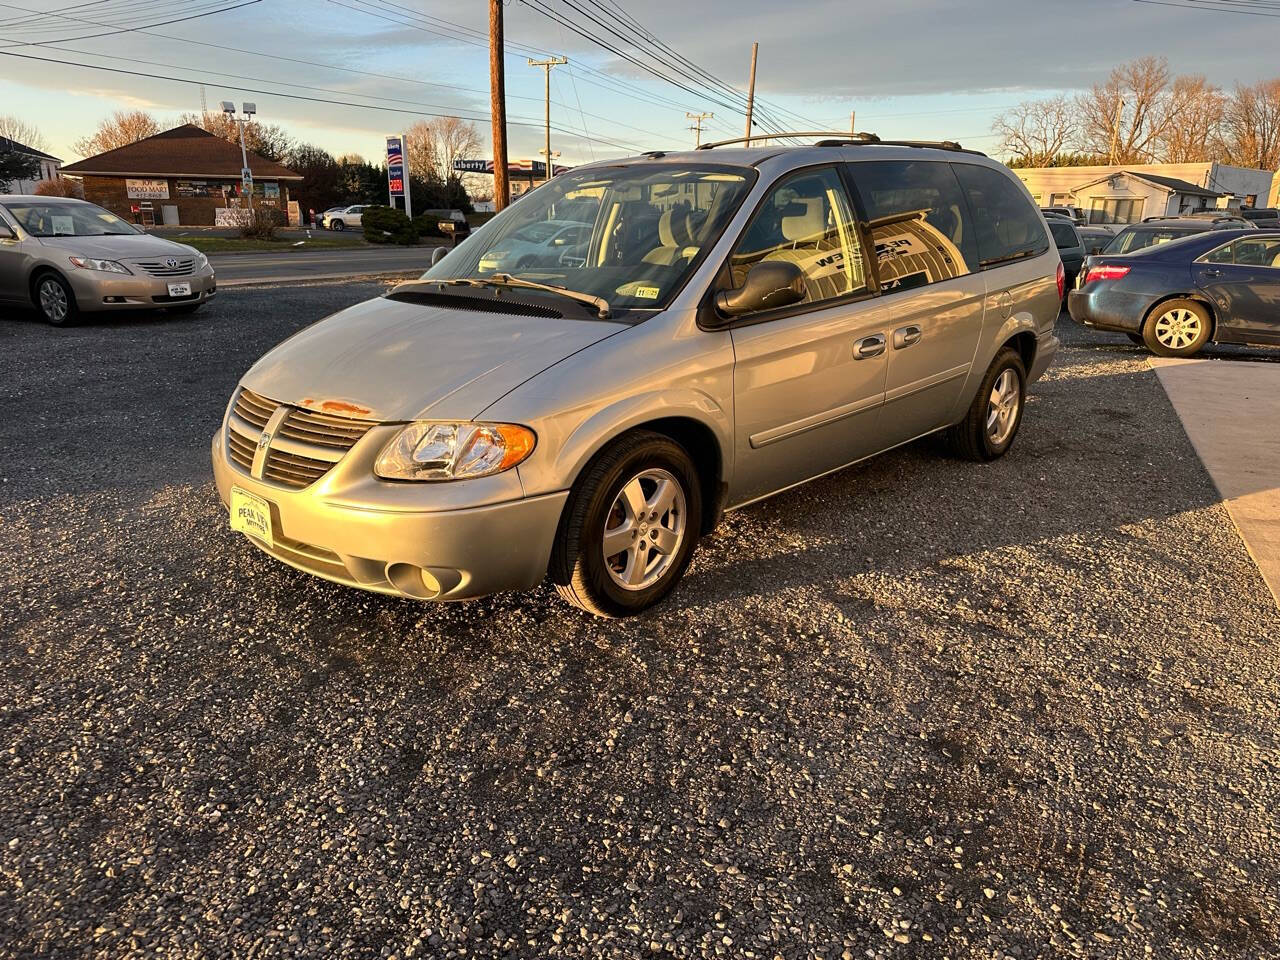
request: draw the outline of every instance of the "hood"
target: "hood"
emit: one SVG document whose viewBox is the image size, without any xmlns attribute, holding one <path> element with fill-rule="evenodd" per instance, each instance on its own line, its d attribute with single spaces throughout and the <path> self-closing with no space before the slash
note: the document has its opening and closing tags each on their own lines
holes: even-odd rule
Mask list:
<svg viewBox="0 0 1280 960">
<path fill-rule="evenodd" d="M 295 334 L 262 357 L 241 380 L 245 387 L 274 400 L 338 415 L 386 421 L 425 419 L 470 420 L 506 393 L 565 357 L 627 328 L 612 322 L 513 315 L 378 299 L 346 309 Z"/>
<path fill-rule="evenodd" d="M 125 260 L 159 256 L 191 256 L 193 248 L 156 236 L 144 234 L 117 236 L 49 237 L 38 238 L 44 246 L 58 249 L 76 255 L 100 259 Z"/>
</svg>

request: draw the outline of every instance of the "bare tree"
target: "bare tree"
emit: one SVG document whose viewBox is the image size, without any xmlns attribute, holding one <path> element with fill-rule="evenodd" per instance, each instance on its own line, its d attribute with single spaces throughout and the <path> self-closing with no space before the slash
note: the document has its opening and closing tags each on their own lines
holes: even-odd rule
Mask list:
<svg viewBox="0 0 1280 960">
<path fill-rule="evenodd" d="M 294 146 L 294 139 L 286 130 L 278 125 L 261 123 L 255 120 L 245 125 L 245 141 L 247 149 L 267 159 L 282 163 Z M 238 146 L 240 134 L 237 123 L 226 114 L 209 112 L 204 114 L 185 114 L 180 117 L 180 123 L 198 126 Z"/>
<path fill-rule="evenodd" d="M 46 140 L 34 125 L 14 116 L 8 115 L 0 115 L 0 138 L 5 138 L 42 152 L 47 152 L 49 148 Z"/>
<path fill-rule="evenodd" d="M 1227 163 L 1275 171 L 1280 165 L 1280 78 L 1248 86 L 1238 85 L 1226 102 L 1222 127 L 1222 146 L 1223 158 Z"/>
<path fill-rule="evenodd" d="M 1170 86 L 1171 80 L 1167 60 L 1147 55 L 1114 68 L 1105 83 L 1096 85 L 1088 92 L 1077 97 L 1076 103 L 1080 118 L 1081 147 L 1087 152 L 1107 157 L 1114 163 L 1144 163 L 1153 160 L 1171 125 L 1179 120 L 1171 106 Z"/>
<path fill-rule="evenodd" d="M 1048 166 L 1075 138 L 1075 118 L 1072 104 L 1065 95 L 1052 98 L 1020 103 L 996 118 L 992 128 L 993 132 L 1001 137 L 1001 148 L 1021 166 Z"/>
<path fill-rule="evenodd" d="M 118 111 L 101 122 L 97 131 L 90 137 L 83 138 L 73 143 L 73 149 L 83 157 L 88 157 L 133 143 L 161 132 L 161 124 L 147 111 L 134 110 L 132 111 Z"/>
<path fill-rule="evenodd" d="M 452 168 L 455 160 L 473 158 L 481 149 L 480 129 L 472 122 L 455 117 L 444 117 L 428 121 L 418 121 L 406 130 L 406 145 L 411 175 L 437 179 L 443 182 L 457 175 Z"/>
<path fill-rule="evenodd" d="M 1157 139 L 1156 155 L 1162 162 L 1175 163 L 1206 162 L 1217 159 L 1220 151 L 1220 140 L 1226 100 L 1221 91 L 1199 75 L 1185 75 L 1174 78 L 1163 109 L 1170 119 Z"/>
<path fill-rule="evenodd" d="M 41 196 L 51 196 L 84 199 L 84 190 L 80 181 L 60 176 L 54 179 L 40 181 L 35 187 L 34 194 Z"/>
</svg>

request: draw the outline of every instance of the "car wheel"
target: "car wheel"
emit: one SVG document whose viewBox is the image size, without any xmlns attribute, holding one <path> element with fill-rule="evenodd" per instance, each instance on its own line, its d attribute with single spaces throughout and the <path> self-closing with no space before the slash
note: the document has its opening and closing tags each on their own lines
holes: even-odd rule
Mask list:
<svg viewBox="0 0 1280 960">
<path fill-rule="evenodd" d="M 340 232 L 345 230 L 345 223 L 341 220 L 331 221 L 330 230 Z"/>
<path fill-rule="evenodd" d="M 964 419 L 946 431 L 946 441 L 956 455 L 974 461 L 991 461 L 1003 456 L 1011 446 L 1020 426 L 1025 400 L 1026 370 L 1020 355 L 1012 347 L 1005 347 L 997 355 L 983 378 L 979 389 Z"/>
<path fill-rule="evenodd" d="M 1148 314 L 1142 330 L 1144 344 L 1156 355 L 1171 357 L 1189 357 L 1197 353 L 1209 341 L 1212 323 L 1207 310 L 1199 303 L 1189 300 L 1171 300 L 1160 304 Z"/>
<path fill-rule="evenodd" d="M 1141 345 L 1146 345 L 1142 333 L 1127 333 L 1126 335 L 1134 344 Z"/>
<path fill-rule="evenodd" d="M 33 285 L 33 299 L 37 310 L 45 322 L 55 326 L 69 325 L 77 318 L 78 310 L 74 295 L 67 281 L 55 273 L 47 272 L 37 277 Z"/>
<path fill-rule="evenodd" d="M 621 617 L 640 613 L 663 599 L 682 578 L 699 536 L 702 519 L 701 488 L 695 466 L 685 450 L 667 437 L 644 430 L 621 437 L 590 464 L 572 490 L 560 525 L 550 564 L 551 577 L 560 595 L 574 605 L 601 617 Z"/>
</svg>

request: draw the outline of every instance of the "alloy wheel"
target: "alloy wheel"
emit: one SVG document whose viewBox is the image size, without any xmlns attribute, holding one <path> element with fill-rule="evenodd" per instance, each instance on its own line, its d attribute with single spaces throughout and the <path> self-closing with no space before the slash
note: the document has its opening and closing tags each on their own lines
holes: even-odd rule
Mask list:
<svg viewBox="0 0 1280 960">
<path fill-rule="evenodd" d="M 1009 438 L 1016 424 L 1021 401 L 1020 386 L 1017 372 L 1011 368 L 1006 368 L 999 375 L 994 382 L 989 399 L 986 423 L 987 434 L 992 446 L 999 447 Z"/>
<path fill-rule="evenodd" d="M 1201 319 L 1196 313 L 1183 307 L 1178 307 L 1169 310 L 1157 318 L 1154 329 L 1156 340 L 1164 347 L 1175 350 L 1185 349 L 1193 344 L 1201 335 L 1203 324 Z"/>
<path fill-rule="evenodd" d="M 69 305 L 66 292 L 61 283 L 51 278 L 42 281 L 38 289 L 38 293 L 41 309 L 48 320 L 55 323 L 61 323 L 67 318 Z"/>
<path fill-rule="evenodd" d="M 665 469 L 654 468 L 643 471 L 624 484 L 614 500 L 606 519 L 602 542 L 606 568 L 615 584 L 628 591 L 641 591 L 657 583 L 670 569 L 678 554 L 686 533 L 686 504 L 684 491 L 679 480 Z"/>
</svg>

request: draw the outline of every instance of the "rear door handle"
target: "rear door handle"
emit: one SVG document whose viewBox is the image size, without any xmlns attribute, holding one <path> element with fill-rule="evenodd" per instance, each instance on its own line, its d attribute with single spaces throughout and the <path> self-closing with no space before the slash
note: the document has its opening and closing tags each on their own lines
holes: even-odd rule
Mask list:
<svg viewBox="0 0 1280 960">
<path fill-rule="evenodd" d="M 855 360 L 868 359 L 884 353 L 886 346 L 886 338 L 884 334 L 876 334 L 859 340 L 854 344 L 853 355 Z"/>
<path fill-rule="evenodd" d="M 918 342 L 921 340 L 923 332 L 921 327 L 917 325 L 907 325 L 893 332 L 893 345 L 895 349 L 902 349 Z"/>
</svg>

